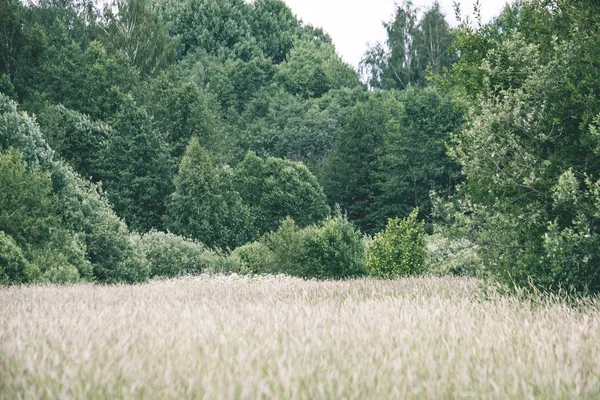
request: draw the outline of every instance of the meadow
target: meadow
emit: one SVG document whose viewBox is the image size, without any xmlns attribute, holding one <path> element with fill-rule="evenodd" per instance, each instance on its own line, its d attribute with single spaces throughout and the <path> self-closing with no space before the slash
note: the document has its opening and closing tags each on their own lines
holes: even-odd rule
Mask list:
<svg viewBox="0 0 600 400">
<path fill-rule="evenodd" d="M 103 286 L 99 285 L 0 287 L 0 399 L 200 398 L 362 399 L 407 398 L 544 398 L 600 398 L 600 303 L 592 299 L 569 305 L 551 297 L 527 298 L 484 292 L 475 279 L 422 277 L 392 280 L 307 281 L 279 276 L 253 277 L 205 275 L 130 286 Z"/>
</svg>

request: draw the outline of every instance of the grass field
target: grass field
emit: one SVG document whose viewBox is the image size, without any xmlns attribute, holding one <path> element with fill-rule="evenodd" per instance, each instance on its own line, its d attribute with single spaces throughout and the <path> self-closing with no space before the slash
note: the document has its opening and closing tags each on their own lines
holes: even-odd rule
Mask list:
<svg viewBox="0 0 600 400">
<path fill-rule="evenodd" d="M 279 277 L 250 278 L 231 276 L 203 276 L 132 286 L 96 286 L 0 288 L 0 398 L 157 398 L 284 398 L 328 399 L 443 398 L 600 398 L 600 304 L 592 300 L 575 308 L 553 300 L 526 301 L 508 297 L 483 295 L 474 279 L 413 278 L 393 281 L 361 280 L 341 282 L 318 282 Z"/>
</svg>

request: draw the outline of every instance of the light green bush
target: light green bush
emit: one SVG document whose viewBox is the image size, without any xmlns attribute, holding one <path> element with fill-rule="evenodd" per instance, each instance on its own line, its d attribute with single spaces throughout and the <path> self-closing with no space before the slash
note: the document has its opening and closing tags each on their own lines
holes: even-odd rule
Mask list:
<svg viewBox="0 0 600 400">
<path fill-rule="evenodd" d="M 236 249 L 232 252 L 231 257 L 238 260 L 242 266 L 244 270 L 250 273 L 257 274 L 271 273 L 274 269 L 274 258 L 273 253 L 263 242 L 253 242 L 240 247 Z"/>
<path fill-rule="evenodd" d="M 196 274 L 201 272 L 209 266 L 207 254 L 208 251 L 203 244 L 169 233 L 153 231 L 145 234 L 133 237 L 135 246 L 142 252 L 148 264 L 149 268 L 150 277 L 174 277 L 186 274 Z"/>
<path fill-rule="evenodd" d="M 21 250 L 13 238 L 2 231 L 0 231 L 0 284 L 17 284 L 30 282 L 34 278 L 38 271 L 26 260 Z"/>
<path fill-rule="evenodd" d="M 394 277 L 411 275 L 422 272 L 425 260 L 424 223 L 417 220 L 418 209 L 416 209 L 405 219 L 389 219 L 386 229 L 375 236 L 368 250 L 366 260 L 366 270 L 373 276 L 384 278 L 394 278 Z"/>
<path fill-rule="evenodd" d="M 363 266 L 364 250 L 361 233 L 344 217 L 340 215 L 327 219 L 321 225 L 315 225 L 299 230 L 291 218 L 286 219 L 277 231 L 266 235 L 262 240 L 266 246 L 273 253 L 272 266 L 272 272 L 278 272 L 306 278 L 329 279 L 337 279 L 363 275 L 365 271 Z"/>
<path fill-rule="evenodd" d="M 246 274 L 250 272 L 243 264 L 240 259 L 218 249 L 213 251 L 212 249 L 205 252 L 203 256 L 203 260 L 205 267 L 204 271 L 211 274 L 229 274 L 233 273 L 238 274 Z"/>
</svg>

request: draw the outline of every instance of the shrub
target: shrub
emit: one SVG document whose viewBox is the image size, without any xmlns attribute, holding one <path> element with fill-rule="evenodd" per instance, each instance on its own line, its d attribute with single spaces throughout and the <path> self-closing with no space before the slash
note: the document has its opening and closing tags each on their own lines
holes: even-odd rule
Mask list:
<svg viewBox="0 0 600 400">
<path fill-rule="evenodd" d="M 61 284 L 68 283 L 75 283 L 83 279 L 92 279 L 92 265 L 86 258 L 85 244 L 81 241 L 80 235 L 74 235 L 59 231 L 56 234 L 54 240 L 40 248 L 36 248 L 30 252 L 31 258 L 31 262 L 39 272 L 40 276 L 36 280 L 36 282 Z"/>
<path fill-rule="evenodd" d="M 39 270 L 42 271 L 40 276 L 36 280 L 37 283 L 67 284 L 71 283 L 75 283 L 81 280 L 81 277 L 77 268 L 69 262 L 68 257 L 63 253 L 54 251 L 54 249 L 47 249 L 49 250 L 37 253 L 35 258 L 32 264 L 36 265 Z"/>
<path fill-rule="evenodd" d="M 206 257 L 207 250 L 201 243 L 178 236 L 171 233 L 167 233 L 153 231 L 139 236 L 133 236 L 135 246 L 139 249 L 145 258 L 148 264 L 150 277 L 173 277 L 186 274 L 200 273 L 209 266 Z"/>
<path fill-rule="evenodd" d="M 371 275 L 383 278 L 393 278 L 399 276 L 411 275 L 422 271 L 425 258 L 424 225 L 424 221 L 418 222 L 417 217 L 418 209 L 416 209 L 405 219 L 389 219 L 386 229 L 375 236 L 371 245 L 368 250 L 366 260 L 366 266 L 367 270 Z"/>
<path fill-rule="evenodd" d="M 273 253 L 263 242 L 253 242 L 237 248 L 232 252 L 231 257 L 239 261 L 243 270 L 249 272 L 247 273 L 260 274 L 269 273 L 274 271 L 274 260 Z"/>
<path fill-rule="evenodd" d="M 231 274 L 229 273 L 243 274 L 249 272 L 244 266 L 239 259 L 218 249 L 213 251 L 212 249 L 206 251 L 203 256 L 203 261 L 206 266 L 204 270 L 205 271 L 212 274 Z"/>
<path fill-rule="evenodd" d="M 3 190 L 0 194 L 0 229 L 12 238 L 23 252 L 24 256 L 43 276 L 49 269 L 66 268 L 70 271 L 67 282 L 77 281 L 80 276 L 91 277 L 91 264 L 86 258 L 86 248 L 79 236 L 67 227 L 61 218 L 58 197 L 53 190 L 50 175 L 36 168 L 28 169 L 21 152 L 11 149 L 4 153 L 0 152 L 0 186 Z M 63 281 L 55 279 L 56 284 Z"/>
<path fill-rule="evenodd" d="M 264 243 L 273 253 L 272 272 L 279 272 L 306 278 L 331 279 L 336 279 L 357 276 L 364 274 L 363 260 L 364 252 L 361 233 L 344 217 L 340 215 L 327 219 L 321 225 L 315 225 L 299 230 L 291 218 L 286 219 L 277 231 L 266 235 L 263 239 Z"/>
<path fill-rule="evenodd" d="M 30 282 L 36 274 L 35 268 L 26 260 L 20 248 L 13 239 L 13 238 L 2 231 L 0 231 L 0 284 L 17 284 Z"/>
<path fill-rule="evenodd" d="M 106 147 L 107 141 L 111 134 L 111 127 L 100 122 L 92 121 L 88 116 L 66 108 L 62 105 L 46 107 L 41 113 L 37 114 L 37 121 L 44 136 L 51 148 L 59 154 L 82 176 L 96 181 L 100 180 L 99 167 L 99 157 L 102 150 Z"/>
<path fill-rule="evenodd" d="M 60 211 L 66 224 L 79 234 L 86 247 L 88 258 L 92 265 L 92 275 L 95 280 L 105 283 L 113 283 L 126 281 L 135 275 L 139 277 L 147 276 L 145 262 L 134 252 L 133 245 L 126 225 L 114 212 L 110 207 L 99 186 L 83 179 L 69 167 L 58 162 L 54 169 L 52 177 L 54 186 L 59 196 Z M 140 273 L 133 274 L 132 268 L 140 268 Z M 120 275 L 129 269 L 128 278 Z"/>
<path fill-rule="evenodd" d="M 150 274 L 149 264 L 144 254 L 139 247 L 135 246 L 135 241 L 133 236 L 129 236 L 127 239 L 128 245 L 125 255 L 116 265 L 114 270 L 111 271 L 111 278 L 103 282 L 108 283 L 119 283 L 123 282 L 128 283 L 140 283 L 148 281 Z"/>
<path fill-rule="evenodd" d="M 340 216 L 327 219 L 321 226 L 308 228 L 302 231 L 302 249 L 304 253 L 304 261 L 301 265 L 301 276 L 321 278 L 342 278 L 363 275 L 365 271 L 363 265 L 364 249 L 362 243 L 362 235 L 347 219 Z"/>
</svg>

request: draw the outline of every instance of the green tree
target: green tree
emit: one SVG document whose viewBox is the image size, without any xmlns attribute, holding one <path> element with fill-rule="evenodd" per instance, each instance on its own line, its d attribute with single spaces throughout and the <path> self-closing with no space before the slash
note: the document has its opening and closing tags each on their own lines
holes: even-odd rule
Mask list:
<svg viewBox="0 0 600 400">
<path fill-rule="evenodd" d="M 240 117 L 236 136 L 238 149 L 251 149 L 262 157 L 270 156 L 304 162 L 315 175 L 322 174 L 325 162 L 331 150 L 335 145 L 346 120 L 357 100 L 368 96 L 362 88 L 333 90 L 321 98 L 308 100 L 293 95 L 280 88 L 272 86 L 259 92 L 247 106 L 246 110 Z"/>
<path fill-rule="evenodd" d="M 167 226 L 173 233 L 198 240 L 210 247 L 233 248 L 242 245 L 256 236 L 255 230 L 248 206 L 243 204 L 239 194 L 233 190 L 231 183 L 231 172 L 227 169 L 217 169 L 208 151 L 201 146 L 197 138 L 192 138 L 181 161 L 178 174 L 175 178 L 175 190 L 168 205 Z"/>
<path fill-rule="evenodd" d="M 68 239 L 61 242 L 68 249 L 67 254 L 73 253 L 73 257 L 78 258 L 84 248 L 87 253 L 87 259 L 92 263 L 92 278 L 101 282 L 142 281 L 148 277 L 147 267 L 141 258 L 135 255 L 126 225 L 114 213 L 99 186 L 82 178 L 60 160 L 54 159 L 55 154 L 47 144 L 38 126 L 33 119 L 23 112 L 18 111 L 16 103 L 0 94 L 0 149 L 6 150 L 12 147 L 21 152 L 28 168 L 33 169 L 38 168 L 50 174 L 53 190 L 58 200 L 58 214 L 63 222 L 63 227 L 74 234 L 61 237 Z M 64 255 L 59 251 L 52 251 L 52 247 L 45 246 L 39 253 L 42 265 L 48 266 L 45 261 L 50 249 L 54 266 L 64 266 Z M 67 272 L 71 278 L 72 269 L 55 268 L 56 271 L 49 270 L 51 279 L 57 276 L 54 272 Z M 87 277 L 86 268 L 78 268 L 83 277 Z M 60 229 L 54 229 L 53 232 L 65 232 Z M 20 187 L 20 180 L 13 185 Z M 82 244 L 77 244 L 80 237 Z"/>
<path fill-rule="evenodd" d="M 170 26 L 171 36 L 178 36 L 181 44 L 179 52 L 181 57 L 194 52 L 204 52 L 211 55 L 228 58 L 238 58 L 247 61 L 262 54 L 258 44 L 253 36 L 249 20 L 251 13 L 250 6 L 242 0 L 187 0 L 183 1 L 167 0 L 162 0 L 159 4 L 160 13 Z"/>
<path fill-rule="evenodd" d="M 401 92 L 398 98 L 401 108 L 398 116 L 387 125 L 380 155 L 377 161 L 378 178 L 381 192 L 374 202 L 378 220 L 382 223 L 388 218 L 408 216 L 416 207 L 421 211 L 420 219 L 428 217 L 431 211 L 430 191 L 434 191 L 441 196 L 453 195 L 456 185 L 462 181 L 460 166 L 446 154 L 446 147 L 460 131 L 463 120 L 463 112 L 450 98 L 434 89 L 413 87 Z"/>
<path fill-rule="evenodd" d="M 136 67 L 142 75 L 155 75 L 174 61 L 176 39 L 170 36 L 166 25 L 158 16 L 149 0 L 113 0 L 111 5 L 105 8 L 101 40 L 112 53 L 121 52 L 127 61 Z"/>
<path fill-rule="evenodd" d="M 286 61 L 280 64 L 274 78 L 286 91 L 304 98 L 320 97 L 332 89 L 351 88 L 359 85 L 357 73 L 351 67 L 340 60 L 335 51 L 334 46 L 328 43 L 320 43 L 314 40 L 302 39 L 295 43 Z"/>
<path fill-rule="evenodd" d="M 250 22 L 253 35 L 256 39 L 264 55 L 272 60 L 273 64 L 278 64 L 286 60 L 293 46 L 295 41 L 301 34 L 301 25 L 287 5 L 281 0 L 259 0 L 252 3 L 252 11 Z"/>
<path fill-rule="evenodd" d="M 173 170 L 169 153 L 164 140 L 160 133 L 153 129 L 152 122 L 145 110 L 139 107 L 132 101 L 127 101 L 121 110 L 114 125 L 114 133 L 110 136 L 101 161 L 103 181 L 109 199 L 114 206 L 117 213 L 133 228 L 140 231 L 147 231 L 153 228 L 161 229 L 163 225 L 163 217 L 166 211 L 166 201 L 172 190 Z"/>
<path fill-rule="evenodd" d="M 178 161 L 185 151 L 191 137 L 198 137 L 201 142 L 212 144 L 216 138 L 218 130 L 218 110 L 214 110 L 211 100 L 206 94 L 201 92 L 196 84 L 183 78 L 178 70 L 170 70 L 162 73 L 145 87 L 141 96 L 146 109 L 152 117 L 154 128 L 163 134 L 170 149 L 171 156 Z"/>
<path fill-rule="evenodd" d="M 85 115 L 59 105 L 46 107 L 43 112 L 38 115 L 37 121 L 50 147 L 66 160 L 79 174 L 96 182 L 100 179 L 99 162 L 101 154 L 106 146 L 112 131 L 110 127 L 104 123 L 93 121 Z"/>
<path fill-rule="evenodd" d="M 10 148 L 5 154 L 0 154 L 0 214 L 0 231 L 6 233 L 24 253 L 27 263 L 18 263 L 27 270 L 11 271 L 10 281 L 17 283 L 37 278 L 36 271 L 42 274 L 42 278 L 57 282 L 78 280 L 80 276 L 91 277 L 91 266 L 86 258 L 85 247 L 78 236 L 64 226 L 60 213 L 57 194 L 53 191 L 50 175 L 41 171 L 27 171 L 25 162 L 21 153 Z M 13 248 L 11 257 L 16 255 Z"/>
<path fill-rule="evenodd" d="M 14 80 L 17 73 L 18 65 L 18 61 L 23 50 L 23 44 L 24 40 L 21 26 L 24 10 L 24 8 L 18 0 L 3 0 L 0 4 L 0 34 L 3 39 L 0 45 L 0 73 L 6 75 L 10 83 Z"/>
<path fill-rule="evenodd" d="M 453 208 L 441 207 L 440 212 L 455 216 L 466 234 L 477 244 L 485 266 L 485 273 L 505 284 L 528 287 L 532 284 L 540 288 L 554 290 L 561 288 L 583 292 L 600 290 L 600 241 L 598 203 L 600 168 L 599 137 L 597 133 L 600 110 L 598 99 L 600 76 L 598 69 L 588 67 L 599 62 L 598 53 L 592 50 L 598 46 L 599 9 L 597 4 L 580 1 L 565 1 L 547 7 L 545 2 L 533 1 L 519 5 L 518 15 L 508 8 L 515 29 L 507 35 L 497 35 L 479 68 L 482 74 L 481 88 L 467 127 L 456 144 L 455 153 L 467 178 L 468 195 Z M 473 81 L 461 71 L 453 79 L 468 88 Z M 486 30 L 467 32 L 471 35 L 488 35 Z M 549 39 L 554 46 L 545 46 Z M 566 23 L 570 29 L 559 28 Z M 547 27 L 558 27 L 551 32 Z"/>
<path fill-rule="evenodd" d="M 312 173 L 302 164 L 286 160 L 269 157 L 265 161 L 252 152 L 248 152 L 244 160 L 236 166 L 234 174 L 234 188 L 241 196 L 243 202 L 250 207 L 251 212 L 256 221 L 256 225 L 260 234 L 275 230 L 286 216 L 294 219 L 301 228 L 318 222 L 326 217 L 329 213 L 329 209 L 324 192 Z"/>
<path fill-rule="evenodd" d="M 20 248 L 10 236 L 1 231 L 0 232 L 0 284 L 14 284 L 27 283 L 34 279 L 37 274 L 30 264 L 25 258 Z"/>
<path fill-rule="evenodd" d="M 378 43 L 367 51 L 361 63 L 361 69 L 371 87 L 381 89 L 396 89 L 401 90 L 413 85 L 422 86 L 426 85 L 426 77 L 428 73 L 441 74 L 445 68 L 449 68 L 458 59 L 452 51 L 453 38 L 449 26 L 440 10 L 439 3 L 435 2 L 433 6 L 424 13 L 422 17 L 418 18 L 419 10 L 413 7 L 412 1 L 408 0 L 398 7 L 393 20 L 383 24 L 387 32 L 387 39 L 385 44 Z"/>
<path fill-rule="evenodd" d="M 53 230 L 60 226 L 60 220 L 56 195 L 53 192 L 50 177 L 47 173 L 39 172 L 28 172 L 22 154 L 14 150 L 9 150 L 0 157 L 0 186 L 2 190 L 0 197 L 0 229 L 10 236 L 22 247 L 26 249 L 28 245 L 40 246 L 52 240 Z"/>
<path fill-rule="evenodd" d="M 261 261 L 256 258 L 261 257 L 269 272 L 282 273 L 305 278 L 330 279 L 337 279 L 360 276 L 365 274 L 363 262 L 364 254 L 364 248 L 360 231 L 355 228 L 351 222 L 341 215 L 336 215 L 325 220 L 318 224 L 299 229 L 292 219 L 288 218 L 283 221 L 277 231 L 269 233 L 262 238 L 261 242 L 265 247 L 254 246 L 254 254 L 250 255 L 248 248 L 239 255 L 251 262 L 254 267 L 258 266 Z"/>
<path fill-rule="evenodd" d="M 325 191 L 330 202 L 339 204 L 347 213 L 349 218 L 364 232 L 371 233 L 376 231 L 380 223 L 374 201 L 380 194 L 380 189 L 377 165 L 386 131 L 391 120 L 397 120 L 402 108 L 393 93 L 371 94 L 368 100 L 357 104 L 345 124 L 335 148 L 329 157 L 325 171 L 324 182 Z"/>
</svg>

